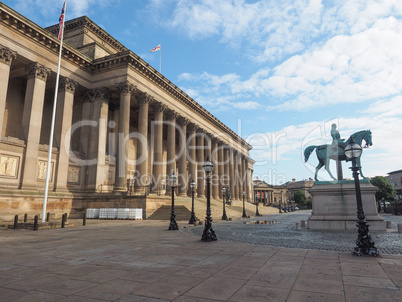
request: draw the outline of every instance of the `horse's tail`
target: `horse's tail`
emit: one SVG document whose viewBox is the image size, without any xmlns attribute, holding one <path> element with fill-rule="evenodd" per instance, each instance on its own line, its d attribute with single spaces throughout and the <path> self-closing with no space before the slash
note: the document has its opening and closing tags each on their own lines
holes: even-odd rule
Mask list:
<svg viewBox="0 0 402 302">
<path fill-rule="evenodd" d="M 311 154 L 317 146 L 310 146 L 306 148 L 304 152 L 305 162 L 307 162 Z"/>
</svg>

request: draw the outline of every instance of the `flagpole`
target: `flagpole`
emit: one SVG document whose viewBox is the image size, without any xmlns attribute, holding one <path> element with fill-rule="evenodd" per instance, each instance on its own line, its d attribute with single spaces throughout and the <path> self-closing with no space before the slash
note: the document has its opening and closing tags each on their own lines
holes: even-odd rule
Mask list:
<svg viewBox="0 0 402 302">
<path fill-rule="evenodd" d="M 51 169 L 51 160 L 53 144 L 54 126 L 55 122 L 55 118 L 57 106 L 57 102 L 59 83 L 60 70 L 62 51 L 64 31 L 64 26 L 66 11 L 67 0 L 65 0 L 64 7 L 64 13 L 61 31 L 60 47 L 59 52 L 58 66 L 57 71 L 55 91 L 53 107 L 50 136 L 49 141 L 49 145 L 47 165 L 46 178 L 44 197 L 43 204 L 42 218 L 42 222 L 45 222 L 46 218 L 46 212 L 48 195 L 50 175 Z M 58 151 L 61 152 L 61 150 Z"/>
<path fill-rule="evenodd" d="M 160 45 L 160 66 L 159 71 L 161 75 L 161 43 Z"/>
</svg>

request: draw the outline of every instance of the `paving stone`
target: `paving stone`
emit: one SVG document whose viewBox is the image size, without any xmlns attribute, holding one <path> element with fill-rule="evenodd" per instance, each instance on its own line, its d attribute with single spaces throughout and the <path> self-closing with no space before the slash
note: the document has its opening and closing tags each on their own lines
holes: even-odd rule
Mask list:
<svg viewBox="0 0 402 302">
<path fill-rule="evenodd" d="M 345 302 L 345 298 L 343 293 L 341 294 L 337 294 L 321 293 L 305 291 L 301 291 L 293 290 L 286 301 L 289 302 L 324 302 L 322 301 L 329 302 Z"/>
<path fill-rule="evenodd" d="M 237 293 L 230 298 L 230 301 L 243 302 L 253 301 L 254 302 L 268 302 L 270 301 L 275 302 L 286 301 L 290 291 L 290 289 L 284 289 L 265 287 L 261 287 L 251 286 L 247 285 L 242 287 Z"/>
<path fill-rule="evenodd" d="M 382 289 L 366 287 L 352 286 L 344 286 L 346 299 L 346 302 L 353 302 L 357 301 L 362 302 L 383 301 L 390 302 L 398 302 L 402 301 L 402 295 L 399 289 L 395 288 L 387 289 Z"/>
</svg>

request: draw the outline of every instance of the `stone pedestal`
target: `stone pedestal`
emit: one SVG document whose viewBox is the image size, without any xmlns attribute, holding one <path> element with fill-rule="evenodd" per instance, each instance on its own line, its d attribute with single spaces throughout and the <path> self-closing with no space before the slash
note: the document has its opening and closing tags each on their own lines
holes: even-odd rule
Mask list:
<svg viewBox="0 0 402 302">
<path fill-rule="evenodd" d="M 309 229 L 314 230 L 356 230 L 357 214 L 357 207 L 354 181 L 339 181 L 338 183 L 322 182 L 318 182 L 309 190 L 312 196 L 313 209 L 312 214 L 308 220 Z M 370 231 L 386 231 L 386 226 L 384 219 L 378 215 L 375 197 L 376 188 L 367 181 L 361 180 L 360 184 L 362 199 L 364 213 L 369 226 Z"/>
</svg>

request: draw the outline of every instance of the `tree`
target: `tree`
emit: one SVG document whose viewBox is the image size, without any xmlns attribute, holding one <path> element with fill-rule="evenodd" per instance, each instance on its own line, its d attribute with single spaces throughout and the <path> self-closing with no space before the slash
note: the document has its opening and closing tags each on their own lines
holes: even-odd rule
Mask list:
<svg viewBox="0 0 402 302">
<path fill-rule="evenodd" d="M 306 198 L 305 194 L 303 190 L 299 190 L 295 192 L 293 198 L 297 204 L 298 203 L 300 206 L 304 206 L 306 202 Z"/>
<path fill-rule="evenodd" d="M 376 194 L 375 192 L 376 201 L 378 201 L 384 198 L 384 200 L 392 200 L 394 199 L 396 194 L 394 189 L 390 183 L 389 183 L 385 177 L 380 176 L 376 176 L 370 180 L 371 184 L 377 187 L 378 188 Z"/>
</svg>

